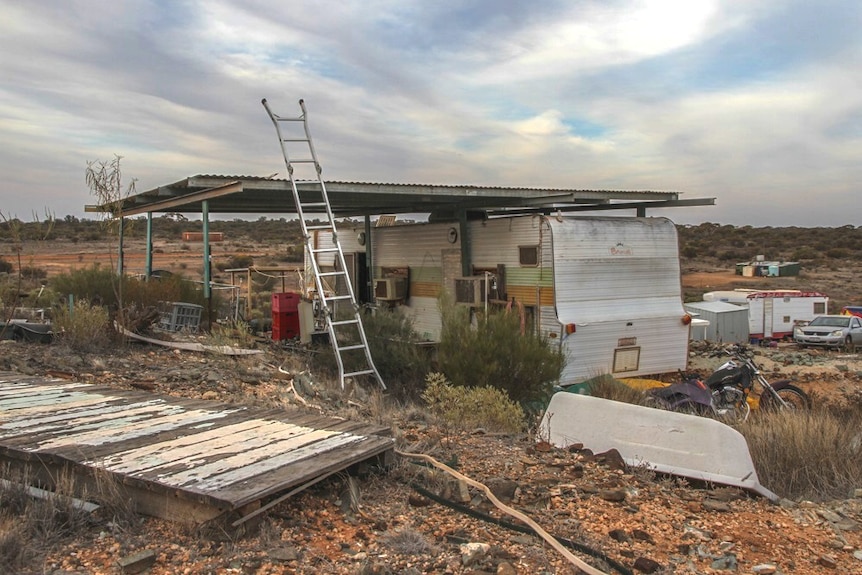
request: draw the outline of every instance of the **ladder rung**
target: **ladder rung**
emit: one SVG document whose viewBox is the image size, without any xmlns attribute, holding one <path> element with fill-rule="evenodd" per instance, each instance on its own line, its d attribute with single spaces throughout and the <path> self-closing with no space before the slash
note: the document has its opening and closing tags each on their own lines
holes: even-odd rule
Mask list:
<svg viewBox="0 0 862 575">
<path fill-rule="evenodd" d="M 310 140 L 306 138 L 285 138 L 280 141 L 285 142 L 307 142 Z"/>
<path fill-rule="evenodd" d="M 331 272 L 322 272 L 317 275 L 319 276 L 329 276 L 344 275 L 347 273 L 344 271 L 335 271 Z"/>
<path fill-rule="evenodd" d="M 314 253 L 327 253 L 337 252 L 339 248 L 335 247 L 330 247 L 332 248 L 318 248 L 310 250 Z"/>
<path fill-rule="evenodd" d="M 304 163 L 316 163 L 314 159 L 293 159 L 289 161 L 291 164 Z"/>
<path fill-rule="evenodd" d="M 308 230 L 318 230 L 333 229 L 333 226 L 329 225 L 314 225 L 312 226 L 306 226 L 307 231 Z"/>
<path fill-rule="evenodd" d="M 367 370 L 360 370 L 360 371 L 344 373 L 342 377 L 352 377 L 362 375 L 375 374 L 374 370 L 369 369 Z"/>
<path fill-rule="evenodd" d="M 333 326 L 337 326 L 355 324 L 359 323 L 357 319 L 352 319 L 351 320 L 347 320 L 335 321 L 331 322 L 332 327 Z"/>
<path fill-rule="evenodd" d="M 322 298 L 326 301 L 344 300 L 348 299 L 352 299 L 351 295 L 336 295 L 338 296 L 326 297 Z"/>
<path fill-rule="evenodd" d="M 365 349 L 366 346 L 363 344 L 355 344 L 357 345 L 352 345 L 340 347 L 337 349 L 340 351 L 348 351 L 361 349 Z"/>
<path fill-rule="evenodd" d="M 307 203 L 301 203 L 300 206 L 304 209 L 310 207 L 326 207 L 328 203 L 324 202 L 311 202 Z"/>
</svg>

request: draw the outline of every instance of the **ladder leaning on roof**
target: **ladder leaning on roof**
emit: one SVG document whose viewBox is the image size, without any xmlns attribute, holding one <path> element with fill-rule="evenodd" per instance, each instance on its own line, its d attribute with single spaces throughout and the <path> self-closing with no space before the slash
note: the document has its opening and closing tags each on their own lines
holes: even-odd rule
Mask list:
<svg viewBox="0 0 862 575">
<path fill-rule="evenodd" d="M 382 388 L 386 387 L 372 359 L 355 294 L 348 274 L 344 254 L 337 234 L 333 213 L 321 174 L 322 170 L 315 151 L 308 126 L 306 108 L 303 100 L 298 100 L 302 113 L 300 117 L 282 117 L 273 113 L 265 98 L 262 103 L 275 126 L 288 174 L 298 216 L 306 244 L 306 255 L 311 264 L 315 283 L 316 293 L 338 365 L 340 382 L 343 390 L 346 377 L 373 376 Z M 319 248 L 315 245 L 313 231 L 329 231 L 332 235 L 334 247 Z M 335 271 L 320 272 L 319 254 L 332 254 L 335 258 Z M 303 184 L 310 184 L 300 193 L 297 186 L 298 175 L 294 172 L 302 167 L 313 168 L 313 172 L 308 179 L 302 178 Z M 336 317 L 336 307 L 339 302 L 349 303 L 353 317 Z M 296 153 L 297 148 L 306 153 L 305 146 L 310 157 L 291 158 L 290 150 Z M 324 278 L 334 280 L 331 285 L 333 290 L 325 291 Z M 325 214 L 325 220 L 322 224 L 319 218 L 309 219 L 311 214 L 318 216 Z M 299 134 L 299 124 L 303 130 Z"/>
</svg>

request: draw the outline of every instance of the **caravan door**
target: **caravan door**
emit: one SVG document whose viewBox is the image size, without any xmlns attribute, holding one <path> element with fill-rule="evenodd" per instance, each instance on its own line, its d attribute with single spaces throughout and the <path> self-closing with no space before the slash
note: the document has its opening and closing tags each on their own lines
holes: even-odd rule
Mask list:
<svg viewBox="0 0 862 575">
<path fill-rule="evenodd" d="M 768 297 L 763 299 L 763 327 L 764 329 L 763 338 L 771 338 L 773 335 L 773 328 L 774 298 Z"/>
</svg>

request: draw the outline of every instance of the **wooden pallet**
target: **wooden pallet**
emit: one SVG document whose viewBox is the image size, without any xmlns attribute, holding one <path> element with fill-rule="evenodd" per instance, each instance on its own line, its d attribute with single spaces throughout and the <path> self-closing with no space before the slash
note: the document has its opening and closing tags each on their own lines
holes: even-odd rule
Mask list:
<svg viewBox="0 0 862 575">
<path fill-rule="evenodd" d="M 279 409 L 265 410 L 201 400 L 184 399 L 47 378 L 0 372 L 0 461 L 8 467 L 26 472 L 44 485 L 52 485 L 62 473 L 73 473 L 75 485 L 92 492 L 106 476 L 117 482 L 133 501 L 138 512 L 168 519 L 195 522 L 207 521 L 228 513 L 239 514 L 265 500 L 355 465 L 391 456 L 394 444 L 386 429 L 341 419 Z"/>
</svg>

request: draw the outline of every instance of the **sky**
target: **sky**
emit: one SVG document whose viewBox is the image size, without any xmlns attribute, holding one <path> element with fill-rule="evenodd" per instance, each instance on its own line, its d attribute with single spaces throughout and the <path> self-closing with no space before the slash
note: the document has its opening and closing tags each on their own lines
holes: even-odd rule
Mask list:
<svg viewBox="0 0 862 575">
<path fill-rule="evenodd" d="M 302 97 L 325 179 L 342 181 L 672 191 L 684 198 L 716 198 L 716 206 L 648 211 L 689 225 L 704 222 L 759 226 L 862 226 L 862 4 L 857 0 L 531 0 L 337 0 L 187 0 L 0 0 L 0 214 L 28 221 L 45 215 L 87 217 L 83 206 L 97 202 L 84 181 L 87 164 L 120 156 L 124 181 L 142 192 L 198 174 L 285 176 L 273 125 L 259 101 L 265 97 L 278 115 L 295 117 Z"/>
</svg>

